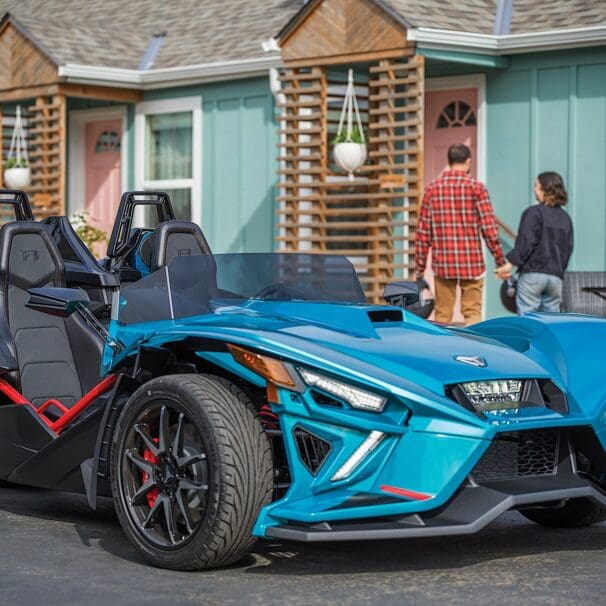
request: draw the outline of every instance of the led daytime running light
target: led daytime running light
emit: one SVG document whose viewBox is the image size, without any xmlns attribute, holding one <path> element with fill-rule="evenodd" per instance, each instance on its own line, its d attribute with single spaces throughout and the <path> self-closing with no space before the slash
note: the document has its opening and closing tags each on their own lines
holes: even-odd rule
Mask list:
<svg viewBox="0 0 606 606">
<path fill-rule="evenodd" d="M 309 370 L 304 368 L 297 368 L 304 381 L 308 386 L 315 387 L 345 401 L 354 408 L 376 412 L 381 412 L 387 400 L 387 398 L 333 379 L 329 377 Z"/>
<path fill-rule="evenodd" d="M 364 441 L 334 475 L 332 476 L 331 481 L 334 482 L 345 479 L 350 476 L 353 472 L 361 463 L 379 444 L 385 436 L 384 432 L 376 431 L 371 431 L 367 438 Z"/>
</svg>

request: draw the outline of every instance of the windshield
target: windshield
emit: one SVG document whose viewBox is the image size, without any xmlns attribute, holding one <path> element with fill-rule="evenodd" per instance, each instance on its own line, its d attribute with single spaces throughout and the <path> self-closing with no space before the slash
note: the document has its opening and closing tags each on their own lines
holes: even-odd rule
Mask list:
<svg viewBox="0 0 606 606">
<path fill-rule="evenodd" d="M 303 301 L 353 303 L 366 303 L 366 298 L 352 264 L 343 256 L 294 253 L 248 253 L 238 254 L 183 256 L 173 258 L 168 266 L 160 269 L 140 280 L 122 287 L 117 319 L 123 324 L 181 318 L 195 315 L 216 313 L 232 306 L 244 307 L 252 300 L 279 301 Z"/>
</svg>

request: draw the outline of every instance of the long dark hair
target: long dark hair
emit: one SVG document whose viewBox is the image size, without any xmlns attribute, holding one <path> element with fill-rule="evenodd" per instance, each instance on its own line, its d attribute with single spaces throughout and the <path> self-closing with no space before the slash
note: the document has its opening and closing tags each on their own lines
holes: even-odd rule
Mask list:
<svg viewBox="0 0 606 606">
<path fill-rule="evenodd" d="M 537 178 L 540 184 L 544 194 L 544 203 L 548 206 L 556 207 L 565 205 L 569 199 L 561 175 L 555 172 L 548 171 L 539 174 Z"/>
</svg>

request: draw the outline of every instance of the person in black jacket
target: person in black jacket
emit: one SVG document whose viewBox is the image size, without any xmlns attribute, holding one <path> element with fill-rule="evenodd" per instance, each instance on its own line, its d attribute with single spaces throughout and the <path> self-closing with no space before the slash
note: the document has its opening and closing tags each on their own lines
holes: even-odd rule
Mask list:
<svg viewBox="0 0 606 606">
<path fill-rule="evenodd" d="M 506 256 L 509 261 L 518 268 L 519 274 L 516 291 L 516 306 L 518 314 L 522 315 L 531 311 L 560 312 L 562 298 L 562 280 L 573 249 L 573 228 L 571 219 L 563 208 L 568 198 L 562 177 L 557 172 L 543 172 L 537 176 L 534 187 L 535 196 L 539 204 L 529 207 L 522 215 L 514 247 Z"/>
</svg>

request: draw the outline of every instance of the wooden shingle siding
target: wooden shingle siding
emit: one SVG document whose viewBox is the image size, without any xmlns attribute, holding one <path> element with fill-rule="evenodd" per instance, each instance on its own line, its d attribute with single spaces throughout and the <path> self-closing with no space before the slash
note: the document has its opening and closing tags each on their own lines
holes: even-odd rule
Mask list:
<svg viewBox="0 0 606 606">
<path fill-rule="evenodd" d="M 306 64 L 308 59 L 325 65 L 359 60 L 363 57 L 376 58 L 377 53 L 396 54 L 406 46 L 405 30 L 373 2 L 362 0 L 334 0 L 320 3 L 317 8 L 310 13 L 302 24 L 281 42 L 282 50 L 282 58 L 285 63 L 294 62 L 298 65 Z"/>
<path fill-rule="evenodd" d="M 5 24 L 4 28 L 0 35 L 0 90 L 13 89 L 27 87 L 37 87 L 58 82 L 57 66 L 25 37 L 9 22 Z"/>
</svg>

